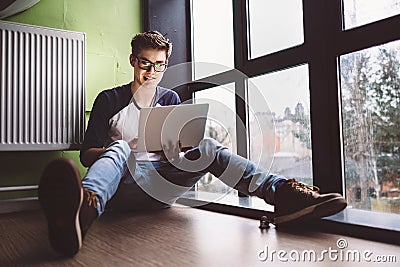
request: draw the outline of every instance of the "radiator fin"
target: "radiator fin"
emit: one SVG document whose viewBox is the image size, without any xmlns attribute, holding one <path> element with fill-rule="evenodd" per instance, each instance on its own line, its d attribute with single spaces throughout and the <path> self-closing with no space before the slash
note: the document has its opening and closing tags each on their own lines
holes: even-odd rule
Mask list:
<svg viewBox="0 0 400 267">
<path fill-rule="evenodd" d="M 0 151 L 41 150 L 59 150 L 78 149 L 83 140 L 85 125 L 85 33 L 73 32 L 0 21 L 0 142 Z"/>
</svg>

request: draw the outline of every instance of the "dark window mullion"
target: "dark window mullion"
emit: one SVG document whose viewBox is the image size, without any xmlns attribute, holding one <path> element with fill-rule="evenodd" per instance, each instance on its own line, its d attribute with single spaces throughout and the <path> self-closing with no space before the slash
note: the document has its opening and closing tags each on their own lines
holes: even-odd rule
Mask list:
<svg viewBox="0 0 400 267">
<path fill-rule="evenodd" d="M 233 12 L 234 34 L 234 55 L 235 69 L 245 73 L 244 68 L 248 60 L 248 56 L 249 48 L 247 32 L 248 32 L 247 13 L 247 1 L 241 1 L 233 0 Z M 247 126 L 246 103 L 246 79 L 242 77 L 237 81 L 235 83 L 235 89 L 236 119 L 237 154 L 244 157 L 248 158 L 247 143 L 249 137 L 248 135 Z M 239 192 L 239 197 L 245 196 Z"/>
<path fill-rule="evenodd" d="M 309 76 L 310 88 L 311 122 L 313 161 L 313 176 L 314 184 L 320 187 L 322 192 L 338 192 L 342 193 L 343 189 L 342 169 L 341 154 L 342 156 L 339 108 L 337 72 L 337 62 L 334 50 L 336 44 L 335 37 L 340 30 L 341 26 L 340 11 L 340 1 L 316 1 L 304 0 L 305 35 L 305 39 L 309 61 Z"/>
<path fill-rule="evenodd" d="M 236 119 L 236 128 L 237 150 L 237 154 L 243 157 L 247 158 L 249 157 L 248 150 L 248 143 L 249 137 L 248 126 L 247 121 L 248 123 L 247 108 L 246 103 L 247 95 L 246 97 L 247 87 L 247 81 L 244 77 L 240 77 L 242 78 L 235 82 L 235 87 Z"/>
<path fill-rule="evenodd" d="M 389 31 L 386 29 L 398 29 L 400 24 L 400 15 L 392 17 L 372 23 L 358 27 L 348 30 L 343 31 L 338 34 L 337 39 L 338 45 L 336 49 L 336 54 L 338 55 L 345 54 L 361 50 L 370 47 L 393 41 L 400 39 L 400 30 L 395 30 Z"/>
<path fill-rule="evenodd" d="M 234 43 L 234 56 L 235 68 L 241 71 L 248 59 L 248 49 L 249 49 L 247 32 L 248 32 L 247 4 L 247 0 L 246 1 L 238 0 L 232 0 L 233 9 Z"/>
<path fill-rule="evenodd" d="M 246 61 L 242 69 L 242 70 L 247 76 L 252 77 L 268 73 L 277 71 L 288 68 L 307 63 L 307 50 L 305 44 L 299 46 L 291 48 L 268 55 L 250 60 Z"/>
<path fill-rule="evenodd" d="M 240 1 L 232 0 L 233 11 L 234 47 L 234 51 L 235 69 L 247 74 L 243 71 L 245 65 L 248 60 L 248 54 L 249 48 L 247 32 L 248 32 L 247 1 Z M 235 98 L 237 119 L 236 123 L 237 153 L 242 156 L 248 158 L 247 141 L 249 137 L 246 128 L 247 128 L 246 95 L 246 80 L 243 75 L 239 75 L 238 79 L 235 83 Z"/>
<path fill-rule="evenodd" d="M 217 85 L 221 85 L 235 82 L 239 81 L 240 77 L 238 77 L 238 71 L 236 70 L 229 70 L 227 71 L 218 73 L 214 75 L 202 78 L 196 80 L 196 82 L 213 84 Z M 203 88 L 201 89 L 205 89 L 207 88 Z M 214 86 L 209 86 L 212 87 Z"/>
</svg>

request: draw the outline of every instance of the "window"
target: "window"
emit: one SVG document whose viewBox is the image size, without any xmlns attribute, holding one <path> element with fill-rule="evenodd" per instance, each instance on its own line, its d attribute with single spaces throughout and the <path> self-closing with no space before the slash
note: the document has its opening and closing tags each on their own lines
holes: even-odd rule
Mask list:
<svg viewBox="0 0 400 267">
<path fill-rule="evenodd" d="M 395 15 L 400 14 L 400 0 L 343 0 L 344 18 L 344 27 L 346 30 L 390 17 Z"/>
<path fill-rule="evenodd" d="M 298 45 L 303 43 L 304 39 L 303 30 L 303 23 L 302 0 L 284 0 L 276 1 L 254 0 L 249 0 L 249 37 L 250 49 L 249 57 L 252 59 L 288 48 Z"/>
<path fill-rule="evenodd" d="M 352 207 L 365 210 L 395 213 L 400 213 L 400 132 L 398 128 L 400 120 L 400 40 L 344 55 L 340 57 L 340 72 L 342 100 L 343 135 L 345 162 L 345 172 L 347 200 Z"/>
<path fill-rule="evenodd" d="M 399 141 L 396 118 L 400 118 L 399 110 L 399 41 L 400 9 L 398 0 L 347 0 L 325 1 L 296 0 L 274 1 L 250 0 L 224 1 L 224 9 L 205 1 L 192 0 L 193 24 L 193 56 L 196 63 L 202 61 L 226 65 L 226 69 L 212 70 L 198 74 L 196 68 L 193 76 L 197 79 L 216 79 L 224 84 L 234 84 L 235 95 L 223 99 L 216 93 L 221 87 L 195 89 L 194 99 L 212 97 L 213 101 L 228 102 L 235 107 L 236 116 L 231 116 L 236 128 L 237 152 L 273 171 L 317 186 L 324 192 L 338 192 L 344 194 L 349 203 L 346 213 L 330 220 L 376 228 L 396 229 L 400 231 L 400 227 L 392 228 L 396 223 L 385 224 L 386 220 L 392 221 L 398 212 L 399 164 Z M 245 74 L 233 81 L 228 79 L 231 67 Z M 375 211 L 385 211 L 377 221 Z M 241 121 L 247 128 L 245 132 L 240 132 Z M 352 211 L 362 215 L 353 220 Z M 215 32 L 219 32 L 213 41 L 209 37 Z M 200 5 L 208 7 L 209 11 L 201 11 Z M 266 206 L 260 206 L 264 210 L 272 210 Z M 263 143 L 262 149 L 257 145 Z"/>
<path fill-rule="evenodd" d="M 235 90 L 234 83 L 221 86 L 214 87 L 195 92 L 193 97 L 195 103 L 209 103 L 209 110 L 205 134 L 206 137 L 211 137 L 230 149 L 232 152 L 236 153 L 236 126 L 235 119 L 236 115 L 235 102 Z M 197 183 L 197 190 L 200 192 L 209 192 L 224 195 L 228 194 L 237 196 L 237 191 L 232 189 L 209 173 L 208 173 Z"/>
<path fill-rule="evenodd" d="M 232 0 L 192 0 L 193 39 L 193 58 L 195 63 L 194 70 L 194 78 L 199 79 L 205 77 L 234 68 L 233 45 L 233 37 Z"/>
<path fill-rule="evenodd" d="M 255 162 L 260 162 L 261 166 L 275 173 L 301 181 L 309 184 L 313 184 L 312 175 L 312 162 L 310 113 L 308 65 L 303 65 L 297 67 L 277 72 L 256 77 L 250 79 L 249 92 L 249 105 L 253 112 L 249 112 L 250 116 L 249 125 L 249 138 L 250 142 L 249 153 L 250 159 Z M 259 95 L 258 90 L 260 90 L 261 96 Z"/>
<path fill-rule="evenodd" d="M 272 171 L 284 174 L 312 184 L 310 110 L 308 66 L 307 64 L 295 67 L 289 65 L 287 70 L 258 76 L 247 73 L 232 83 L 228 79 L 225 85 L 194 92 L 193 96 L 196 103 L 207 102 L 211 104 L 210 115 L 213 119 L 214 114 L 221 114 L 225 107 L 235 112 L 216 121 L 212 119 L 207 123 L 210 130 L 208 136 L 217 137 L 226 135 L 217 133 L 227 132 L 233 137 L 228 140 L 232 142 L 232 150 L 259 163 L 266 168 L 272 167 Z M 192 0 L 192 7 L 194 75 L 195 79 L 204 79 L 211 76 L 216 76 L 230 71 L 233 66 L 233 30 L 237 33 L 238 29 L 230 30 L 233 23 L 232 1 L 222 1 L 217 6 L 208 1 Z M 285 4 L 291 3 L 288 7 L 276 2 L 273 6 L 270 2 L 252 0 L 246 13 L 249 18 L 249 26 L 250 30 L 248 43 L 253 47 L 249 49 L 252 58 L 258 57 L 304 43 L 302 1 L 285 1 Z M 197 185 L 197 192 L 207 192 L 211 193 L 237 195 L 236 191 L 231 190 L 222 183 L 210 175 L 206 175 Z M 248 142 L 248 146 L 245 153 L 236 149 L 236 122 L 238 118 L 235 113 L 245 114 L 245 120 L 249 126 L 247 137 L 242 137 L 241 141 Z M 250 110 L 237 110 L 235 99 L 239 95 L 248 95 L 248 99 L 242 98 L 250 104 Z M 270 32 L 265 32 L 265 27 L 259 28 L 265 23 L 257 23 L 266 18 L 273 25 L 269 28 Z M 254 199 L 252 205 L 272 210 L 264 204 Z M 270 16 L 266 16 L 259 11 L 268 8 Z M 272 103 L 273 113 L 268 113 L 268 107 Z M 263 147 L 257 145 L 261 138 L 264 142 Z M 225 69 L 217 67 L 222 63 L 226 65 Z M 230 95 L 226 94 L 226 88 L 231 88 Z M 278 22 L 280 31 L 275 30 Z M 274 125 L 278 126 L 276 135 Z M 269 34 L 275 38 L 266 38 Z M 247 75 L 255 76 L 249 79 Z M 265 120 L 270 117 L 269 123 Z M 214 8 L 210 10 L 211 3 Z M 218 122 L 223 122 L 222 127 Z M 296 61 L 290 65 L 296 65 Z M 274 158 L 279 157 L 279 161 Z M 267 100 L 265 104 L 263 99 Z"/>
</svg>

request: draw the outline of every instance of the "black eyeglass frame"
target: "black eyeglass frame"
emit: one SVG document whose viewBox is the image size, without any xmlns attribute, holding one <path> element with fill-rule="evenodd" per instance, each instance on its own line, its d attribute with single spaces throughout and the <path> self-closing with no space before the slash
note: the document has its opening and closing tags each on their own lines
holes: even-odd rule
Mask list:
<svg viewBox="0 0 400 267">
<path fill-rule="evenodd" d="M 153 66 L 154 71 L 157 72 L 165 72 L 166 68 L 167 70 L 168 64 L 166 63 L 154 63 L 144 59 L 138 58 L 140 57 L 135 56 L 136 60 L 137 58 L 139 68 L 143 70 L 147 70 L 148 72 Z M 141 66 L 140 60 L 141 61 L 143 61 L 147 63 L 149 65 L 146 67 Z M 163 67 L 163 70 L 157 70 L 157 66 L 155 65 L 159 64 L 160 66 L 158 68 Z"/>
</svg>

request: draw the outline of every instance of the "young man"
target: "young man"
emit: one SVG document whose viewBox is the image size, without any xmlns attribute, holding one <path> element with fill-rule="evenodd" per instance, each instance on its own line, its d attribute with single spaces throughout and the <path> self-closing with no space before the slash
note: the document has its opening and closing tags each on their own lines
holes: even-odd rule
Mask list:
<svg viewBox="0 0 400 267">
<path fill-rule="evenodd" d="M 180 104 L 180 98 L 174 91 L 158 86 L 167 66 L 172 47 L 171 43 L 159 33 L 154 31 L 137 34 L 131 41 L 132 53 L 129 59 L 134 71 L 134 78 L 132 83 L 101 92 L 97 97 L 93 106 L 80 155 L 82 164 L 90 168 L 82 181 L 73 162 L 66 159 L 58 159 L 50 163 L 44 170 L 39 187 L 39 198 L 48 221 L 49 239 L 54 249 L 64 255 L 71 256 L 77 253 L 81 247 L 83 238 L 93 221 L 104 212 L 105 208 L 130 210 L 141 209 L 153 209 L 169 207 L 185 192 L 191 188 L 205 173 L 210 172 L 234 188 L 247 195 L 254 195 L 263 199 L 268 203 L 275 205 L 275 224 L 281 224 L 300 219 L 319 218 L 337 213 L 346 207 L 346 201 L 337 193 L 320 195 L 313 188 L 293 180 L 269 173 L 252 162 L 234 154 L 213 139 L 205 139 L 196 147 L 189 149 L 182 156 L 179 145 L 163 144 L 167 147 L 162 153 L 132 153 L 138 130 L 138 115 L 142 107 L 148 107 Z M 177 159 L 173 163 L 167 159 Z"/>
</svg>

